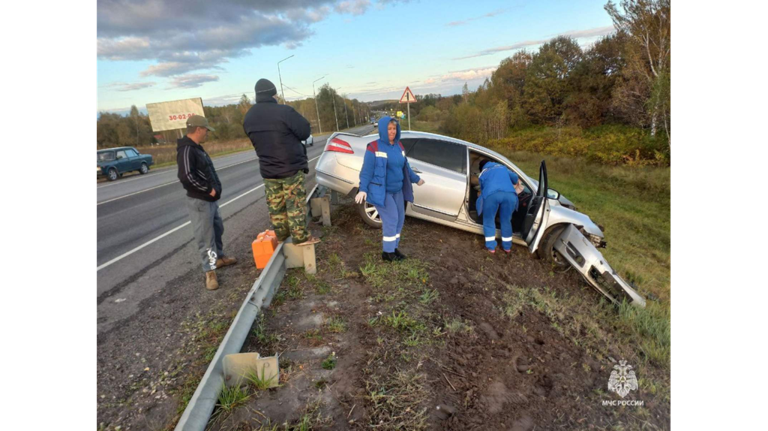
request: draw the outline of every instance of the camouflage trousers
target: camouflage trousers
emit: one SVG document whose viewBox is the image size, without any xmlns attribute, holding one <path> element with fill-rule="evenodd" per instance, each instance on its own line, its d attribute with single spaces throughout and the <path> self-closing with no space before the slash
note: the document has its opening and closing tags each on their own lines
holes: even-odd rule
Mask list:
<svg viewBox="0 0 768 431">
<path fill-rule="evenodd" d="M 307 219 L 305 179 L 305 174 L 302 170 L 293 176 L 280 179 L 264 179 L 267 204 L 273 228 L 279 241 L 283 241 L 292 235 L 294 243 L 300 243 L 306 241 L 309 236 L 306 225 Z"/>
</svg>

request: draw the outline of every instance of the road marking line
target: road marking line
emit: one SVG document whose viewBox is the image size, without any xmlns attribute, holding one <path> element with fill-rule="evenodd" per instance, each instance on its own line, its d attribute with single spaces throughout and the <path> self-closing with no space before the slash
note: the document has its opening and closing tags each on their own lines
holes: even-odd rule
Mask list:
<svg viewBox="0 0 768 431">
<path fill-rule="evenodd" d="M 155 238 L 123 254 L 97 267 L 97 272 L 130 255 L 163 238 L 181 229 L 186 226 L 191 224 L 191 221 L 188 221 L 183 224 L 166 232 Z M 251 193 L 264 186 L 263 182 L 262 184 L 257 186 L 250 190 L 218 206 L 221 208 Z M 308 163 L 318 159 L 321 155 L 308 161 Z"/>
<path fill-rule="evenodd" d="M 97 203 L 97 206 L 111 202 L 131 196 L 138 194 L 155 189 L 169 185 L 179 183 L 179 181 L 177 180 L 153 187 L 125 195 L 115 198 L 100 202 Z"/>
<path fill-rule="evenodd" d="M 160 185 L 149 188 L 125 195 L 108 200 L 97 203 L 97 206 L 124 198 L 155 189 L 168 185 L 178 183 L 180 182 L 177 180 Z M 227 168 L 249 162 L 249 161 L 258 160 L 258 158 L 254 158 L 239 162 L 219 168 L 218 171 L 221 171 Z"/>
</svg>

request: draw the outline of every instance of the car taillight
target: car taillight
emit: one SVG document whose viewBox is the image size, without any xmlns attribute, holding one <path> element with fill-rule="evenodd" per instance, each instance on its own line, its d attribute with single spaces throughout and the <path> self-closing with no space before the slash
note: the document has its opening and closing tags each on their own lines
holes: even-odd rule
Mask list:
<svg viewBox="0 0 768 431">
<path fill-rule="evenodd" d="M 355 154 L 351 147 L 349 143 L 337 138 L 333 138 L 328 144 L 325 149 L 325 151 L 339 152 L 349 154 Z"/>
</svg>

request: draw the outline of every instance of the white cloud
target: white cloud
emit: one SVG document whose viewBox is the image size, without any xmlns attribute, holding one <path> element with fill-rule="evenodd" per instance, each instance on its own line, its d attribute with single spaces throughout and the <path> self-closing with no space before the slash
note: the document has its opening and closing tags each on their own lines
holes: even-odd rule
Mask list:
<svg viewBox="0 0 768 431">
<path fill-rule="evenodd" d="M 371 4 L 369 0 L 345 0 L 337 4 L 334 8 L 336 12 L 345 14 L 349 14 L 357 16 L 364 14 L 370 6 Z"/>
<path fill-rule="evenodd" d="M 219 77 L 214 75 L 191 74 L 187 75 L 175 76 L 170 83 L 170 89 L 175 88 L 194 88 L 199 87 L 203 84 L 207 82 L 214 82 L 219 80 Z"/>
<path fill-rule="evenodd" d="M 454 60 L 461 60 L 494 54 L 499 52 L 510 51 L 543 44 L 549 41 L 554 37 L 546 39 L 523 41 L 512 45 L 496 47 L 483 50 L 475 54 L 454 58 Z M 555 36 L 568 36 L 576 39 L 583 38 L 608 35 L 615 31 L 614 27 L 609 26 L 607 27 L 600 27 L 591 29 L 565 32 Z"/>
</svg>

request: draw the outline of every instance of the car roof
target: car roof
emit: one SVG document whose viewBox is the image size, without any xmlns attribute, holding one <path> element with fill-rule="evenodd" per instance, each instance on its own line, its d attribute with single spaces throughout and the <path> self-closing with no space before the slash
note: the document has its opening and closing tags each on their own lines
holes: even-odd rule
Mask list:
<svg viewBox="0 0 768 431">
<path fill-rule="evenodd" d="M 454 143 L 468 147 L 469 149 L 473 149 L 484 152 L 492 156 L 502 160 L 515 167 L 518 173 L 521 173 L 526 176 L 528 180 L 533 183 L 534 186 L 538 186 L 538 181 L 528 175 L 519 167 L 506 157 L 486 147 L 459 139 L 443 135 L 426 132 L 414 131 L 401 131 L 401 139 L 412 138 L 432 138 Z"/>
<path fill-rule="evenodd" d="M 134 147 L 124 146 L 126 147 L 117 147 L 99 150 L 96 151 L 98 152 L 102 152 L 119 150 L 128 149 L 134 149 Z"/>
</svg>

